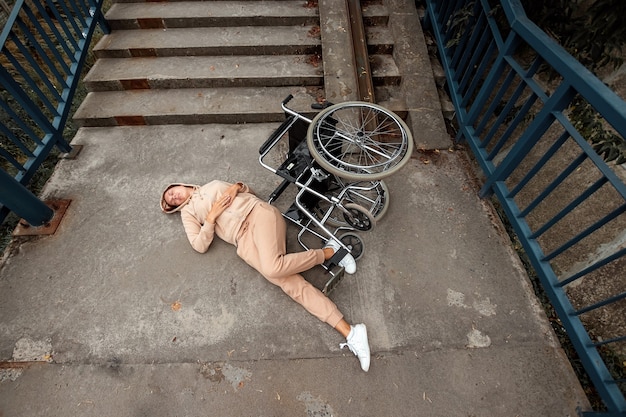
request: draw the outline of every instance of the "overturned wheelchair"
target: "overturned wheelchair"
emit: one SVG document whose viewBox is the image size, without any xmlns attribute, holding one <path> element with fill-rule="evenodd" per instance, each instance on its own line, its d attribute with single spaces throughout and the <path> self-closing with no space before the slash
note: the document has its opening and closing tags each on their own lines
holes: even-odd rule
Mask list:
<svg viewBox="0 0 626 417">
<path fill-rule="evenodd" d="M 385 214 L 389 205 L 389 190 L 382 179 L 395 173 L 409 161 L 413 148 L 413 139 L 407 126 L 396 114 L 378 105 L 365 102 L 346 102 L 325 107 L 312 120 L 286 106 L 294 96 L 290 95 L 280 104 L 287 118 L 259 149 L 261 165 L 282 178 L 282 183 L 269 195 L 268 202 L 274 204 L 290 185 L 295 185 L 297 191 L 294 201 L 283 213 L 284 217 L 299 227 L 298 241 L 305 250 L 310 248 L 303 237 L 310 236 L 321 239 L 322 243 L 333 240 L 341 247 L 331 259 L 322 265 L 331 277 L 323 284 L 322 292 L 328 295 L 343 275 L 344 269 L 336 265 L 349 252 L 357 261 L 364 253 L 364 244 L 357 232 L 371 230 Z M 268 162 L 272 153 L 281 155 L 272 162 Z M 287 149 L 281 152 L 280 147 L 286 145 Z"/>
</svg>

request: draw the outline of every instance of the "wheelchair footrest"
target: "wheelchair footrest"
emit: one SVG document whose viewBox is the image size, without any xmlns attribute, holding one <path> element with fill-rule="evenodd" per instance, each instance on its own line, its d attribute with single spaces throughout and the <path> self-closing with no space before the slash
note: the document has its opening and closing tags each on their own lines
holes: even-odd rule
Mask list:
<svg viewBox="0 0 626 417">
<path fill-rule="evenodd" d="M 329 268 L 333 266 L 339 265 L 339 263 L 348 253 L 347 249 L 341 248 L 331 257 L 331 258 L 324 263 Z"/>
</svg>

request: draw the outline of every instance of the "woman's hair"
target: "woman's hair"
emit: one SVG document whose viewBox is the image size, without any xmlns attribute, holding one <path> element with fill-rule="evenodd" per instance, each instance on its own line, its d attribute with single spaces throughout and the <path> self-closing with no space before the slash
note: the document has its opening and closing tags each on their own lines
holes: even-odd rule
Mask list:
<svg viewBox="0 0 626 417">
<path fill-rule="evenodd" d="M 191 196 L 187 200 L 180 204 L 176 206 L 171 205 L 166 202 L 165 197 L 166 192 L 171 188 L 175 186 L 183 186 L 194 189 L 194 190 L 198 188 L 198 186 L 192 184 L 180 183 L 173 183 L 168 185 L 161 195 L 160 204 L 161 210 L 165 213 L 169 214 L 174 213 L 178 211 L 187 204 Z"/>
</svg>

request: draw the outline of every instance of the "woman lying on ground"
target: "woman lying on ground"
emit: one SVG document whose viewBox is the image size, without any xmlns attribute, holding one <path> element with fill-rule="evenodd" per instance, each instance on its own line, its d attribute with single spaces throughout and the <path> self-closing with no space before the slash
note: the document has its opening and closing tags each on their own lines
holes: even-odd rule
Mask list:
<svg viewBox="0 0 626 417">
<path fill-rule="evenodd" d="M 368 371 L 370 363 L 370 352 L 365 324 L 350 325 L 334 303 L 319 290 L 303 278 L 300 273 L 324 262 L 332 257 L 339 247 L 331 238 L 323 249 L 313 249 L 296 253 L 286 253 L 286 224 L 281 213 L 273 206 L 254 195 L 247 185 L 240 182 L 233 184 L 215 180 L 203 186 L 179 183 L 169 185 L 163 193 L 160 201 L 162 212 L 169 213 L 180 211 L 184 229 L 193 248 L 200 253 L 206 253 L 215 235 L 227 242 L 236 246 L 238 256 L 258 271 L 269 281 L 278 286 L 295 301 L 320 320 L 335 328 L 347 341 L 339 346 L 348 347 L 358 357 L 362 370 Z M 339 263 L 347 273 L 353 273 L 357 270 L 354 258 L 349 253 Z"/>
</svg>

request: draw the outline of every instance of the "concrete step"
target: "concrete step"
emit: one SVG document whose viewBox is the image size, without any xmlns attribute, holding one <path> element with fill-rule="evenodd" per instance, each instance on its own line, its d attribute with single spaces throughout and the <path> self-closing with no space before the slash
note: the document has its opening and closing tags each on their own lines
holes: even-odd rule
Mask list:
<svg viewBox="0 0 626 417">
<path fill-rule="evenodd" d="M 315 113 L 310 107 L 320 97 L 324 97 L 323 88 L 319 87 L 277 87 L 255 88 L 196 88 L 157 90 L 136 90 L 101 92 L 93 92 L 89 93 L 75 114 L 74 119 L 79 125 L 87 127 L 108 126 L 225 123 L 248 123 L 279 122 L 285 120 L 280 104 L 287 95 L 293 94 L 294 98 L 290 103 L 290 107 L 312 118 Z M 389 103 L 379 102 L 402 116 L 406 113 L 402 102 L 393 99 L 394 95 L 389 93 Z"/>
<path fill-rule="evenodd" d="M 263 26 L 319 25 L 318 8 L 310 3 L 305 3 L 300 0 L 288 0 L 253 2 L 249 0 L 231 1 L 199 1 L 115 3 L 105 15 L 112 30 L 146 29 L 196 27 Z M 370 4 L 363 7 L 363 15 L 365 24 L 371 26 L 388 24 L 389 12 L 383 4 Z"/>
<path fill-rule="evenodd" d="M 135 89 L 157 89 L 256 86 L 260 87 L 271 86 L 318 86 L 323 84 L 323 67 L 318 55 L 272 55 L 268 56 L 224 56 L 137 58 L 107 58 L 99 59 L 86 76 L 84 80 L 88 90 L 93 92 L 104 91 L 117 91 Z M 393 58 L 389 55 L 375 55 L 371 57 L 371 66 L 375 83 L 381 85 L 397 85 L 400 81 L 400 74 Z"/>
<path fill-rule="evenodd" d="M 310 105 L 316 101 L 316 95 L 322 87 L 268 87 L 264 88 L 194 88 L 159 90 L 133 90 L 89 93 L 73 117 L 81 126 L 102 126 L 223 123 L 255 123 L 281 121 L 285 118 L 279 104 L 287 95 L 293 94 L 294 98 L 289 105 L 298 111 L 311 111 Z"/>
<path fill-rule="evenodd" d="M 313 54 L 320 53 L 321 45 L 318 29 L 314 26 L 279 26 L 275 27 L 214 27 L 169 29 L 119 30 L 104 36 L 93 49 L 97 58 L 116 58 L 162 56 L 219 55 L 266 55 Z"/>
<path fill-rule="evenodd" d="M 195 27 L 238 26 L 281 26 L 302 25 L 309 26 L 319 24 L 317 7 L 307 7 L 307 2 L 288 0 L 255 2 L 247 1 L 228 1 L 184 1 L 172 3 L 166 2 L 131 3 L 114 3 L 106 14 L 106 18 L 113 30 Z"/>
<path fill-rule="evenodd" d="M 113 58 L 206 55 L 264 55 L 321 54 L 321 44 L 318 26 L 287 26 L 265 27 L 251 26 L 253 27 L 216 27 L 165 29 L 119 30 L 104 36 L 93 49 L 97 58 Z M 393 50 L 393 38 L 387 27 L 371 27 L 367 31 L 369 50 L 370 54 L 390 54 Z"/>
<path fill-rule="evenodd" d="M 275 55 L 241 56 L 205 56 L 142 58 L 109 58 L 99 59 L 84 79 L 86 85 L 89 91 L 103 91 L 143 89 L 203 88 L 208 87 L 259 86 L 323 85 L 323 68 L 318 55 Z"/>
</svg>

